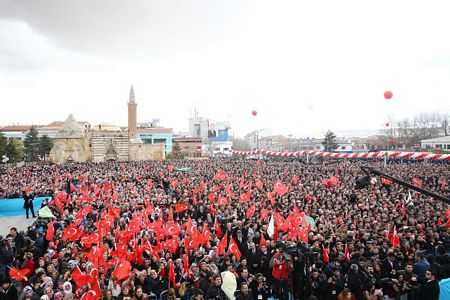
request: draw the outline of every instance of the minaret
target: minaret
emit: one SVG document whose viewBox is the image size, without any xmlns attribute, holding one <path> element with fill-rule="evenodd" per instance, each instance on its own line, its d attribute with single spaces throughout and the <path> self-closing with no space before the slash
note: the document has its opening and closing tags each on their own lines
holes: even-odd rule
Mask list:
<svg viewBox="0 0 450 300">
<path fill-rule="evenodd" d="M 130 134 L 130 139 L 135 139 L 137 134 L 137 104 L 135 101 L 135 96 L 133 86 L 131 86 L 130 95 L 128 105 L 128 130 Z"/>
</svg>

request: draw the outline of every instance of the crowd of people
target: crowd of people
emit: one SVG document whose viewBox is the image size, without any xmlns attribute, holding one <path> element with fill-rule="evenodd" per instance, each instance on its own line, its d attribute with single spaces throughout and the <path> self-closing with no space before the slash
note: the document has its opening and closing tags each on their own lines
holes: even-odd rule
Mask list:
<svg viewBox="0 0 450 300">
<path fill-rule="evenodd" d="M 372 167 L 445 197 L 450 195 L 447 183 L 450 177 L 450 166 L 444 163 L 393 161 L 385 167 L 380 160 L 327 160 L 311 163 L 299 158 L 249 160 L 240 158 L 226 159 L 91 163 L 62 165 L 38 164 L 6 167 L 0 171 L 0 198 L 23 196 L 28 218 L 29 200 L 39 195 L 49 196 L 40 207 L 31 207 L 30 214 L 45 211 L 26 232 L 20 232 L 14 227 L 0 239 L 0 299 L 196 299 L 238 300 L 297 299 L 437 299 L 444 291 L 440 290 L 438 281 L 450 277 L 450 210 L 447 204 L 385 178 L 374 176 L 363 186 L 361 179 L 367 176 L 361 167 Z"/>
</svg>

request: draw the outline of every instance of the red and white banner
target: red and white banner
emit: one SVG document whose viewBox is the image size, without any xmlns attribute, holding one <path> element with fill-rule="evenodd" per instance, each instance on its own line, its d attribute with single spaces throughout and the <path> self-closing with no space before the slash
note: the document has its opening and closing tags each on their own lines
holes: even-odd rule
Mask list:
<svg viewBox="0 0 450 300">
<path fill-rule="evenodd" d="M 308 150 L 293 152 L 276 152 L 264 150 L 244 151 L 239 151 L 231 150 L 231 153 L 237 155 L 253 155 L 261 153 L 261 154 L 269 156 L 288 157 L 295 157 L 302 156 L 307 154 L 318 157 L 346 158 L 383 158 L 386 156 L 394 158 L 414 159 L 433 160 L 450 160 L 450 154 L 435 154 L 431 153 L 411 152 L 392 151 L 370 152 L 341 153 L 324 152 L 313 150 Z"/>
</svg>

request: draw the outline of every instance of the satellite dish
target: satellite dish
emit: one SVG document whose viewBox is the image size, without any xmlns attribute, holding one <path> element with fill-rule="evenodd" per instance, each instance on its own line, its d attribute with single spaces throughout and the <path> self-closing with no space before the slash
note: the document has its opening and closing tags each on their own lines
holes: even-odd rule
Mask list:
<svg viewBox="0 0 450 300">
<path fill-rule="evenodd" d="M 2 159 L 8 158 L 6 156 L 6 155 L 2 155 Z"/>
<path fill-rule="evenodd" d="M 2 161 L 3 163 L 7 163 L 9 160 L 9 158 L 4 155 L 1 157 L 3 158 Z"/>
</svg>

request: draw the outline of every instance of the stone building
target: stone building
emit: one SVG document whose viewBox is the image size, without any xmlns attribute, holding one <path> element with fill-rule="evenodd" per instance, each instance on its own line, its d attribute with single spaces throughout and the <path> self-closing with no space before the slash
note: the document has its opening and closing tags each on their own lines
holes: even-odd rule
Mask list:
<svg viewBox="0 0 450 300">
<path fill-rule="evenodd" d="M 165 144 L 144 144 L 138 139 L 136 139 L 137 125 L 137 105 L 135 101 L 134 91 L 132 86 L 130 93 L 130 98 L 128 104 L 128 128 L 125 132 L 118 126 L 107 124 L 101 124 L 91 129 L 87 129 L 78 123 L 72 115 L 68 117 L 54 139 L 54 146 L 50 154 L 50 160 L 55 163 L 60 164 L 68 162 L 95 162 L 116 161 L 139 160 L 160 160 L 165 159 Z"/>
</svg>

